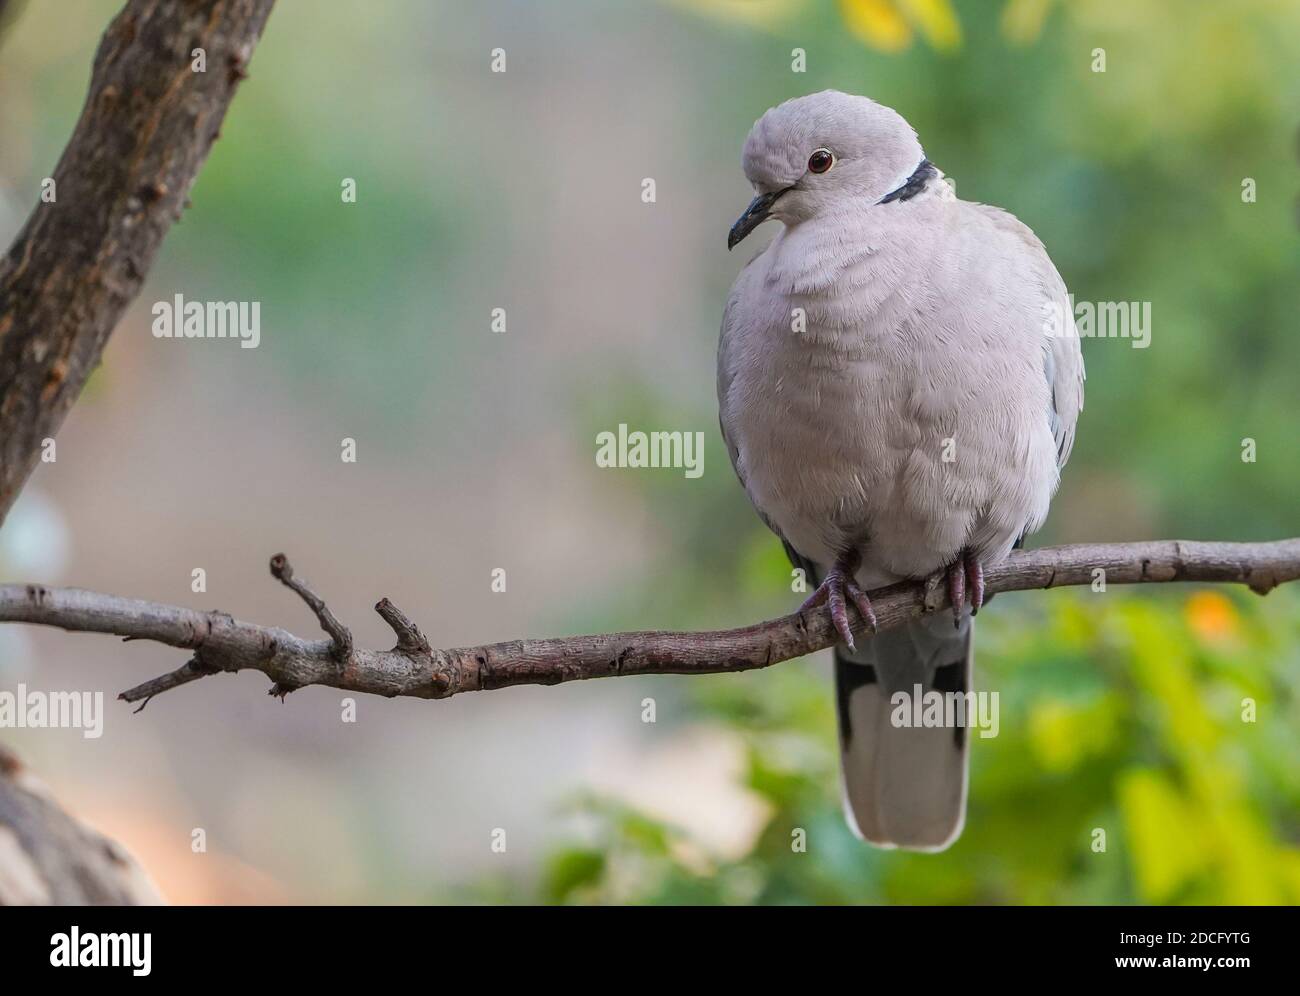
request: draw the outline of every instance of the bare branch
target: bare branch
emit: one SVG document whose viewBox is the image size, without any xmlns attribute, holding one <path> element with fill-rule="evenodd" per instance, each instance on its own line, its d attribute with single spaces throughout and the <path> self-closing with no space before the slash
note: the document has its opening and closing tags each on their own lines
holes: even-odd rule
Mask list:
<svg viewBox="0 0 1300 996">
<path fill-rule="evenodd" d="M 430 654 L 432 650 L 423 633 L 387 598 L 383 598 L 375 605 L 375 609 L 394 631 L 398 639 L 396 649 L 406 652 L 415 652 Z"/>
<path fill-rule="evenodd" d="M 333 640 L 335 658 L 344 667 L 353 655 L 353 642 L 351 632 L 337 620 L 320 597 L 316 595 L 305 581 L 295 578 L 293 569 L 284 553 L 278 553 L 271 558 L 270 567 L 272 575 L 300 596 L 315 614 L 323 629 Z"/>
<path fill-rule="evenodd" d="M 274 695 L 315 684 L 363 693 L 438 699 L 465 692 L 528 684 L 552 684 L 605 676 L 734 672 L 762 668 L 829 647 L 838 639 L 825 612 L 795 614 L 737 629 L 697 633 L 655 631 L 512 641 L 465 648 L 433 649 L 418 628 L 386 598 L 374 607 L 397 634 L 398 643 L 391 651 L 352 648 L 350 635 L 284 562 L 277 576 L 309 602 L 331 639 L 309 641 L 281 629 L 241 622 L 221 612 L 208 612 L 75 589 L 0 584 L 0 622 L 24 622 L 153 641 L 192 651 L 194 659 L 179 669 L 124 692 L 120 697 L 135 703 L 212 673 L 257 670 L 272 678 Z M 1262 595 L 1279 584 L 1300 578 L 1300 538 L 1267 543 L 1217 543 L 1173 541 L 1065 546 L 1013 552 L 1007 560 L 985 570 L 987 593 L 1091 584 L 1102 570 L 1107 585 L 1183 581 L 1242 583 Z M 893 585 L 870 593 L 881 631 L 947 605 L 942 587 L 918 582 Z M 347 666 L 340 668 L 340 634 L 346 634 Z"/>
<path fill-rule="evenodd" d="M 100 358 L 109 335 L 141 287 L 168 230 L 187 205 L 190 189 L 215 140 L 275 0 L 129 0 L 104 34 L 96 55 L 86 102 L 49 185 L 7 254 L 0 258 L 0 524 L 32 470 L 46 439 L 54 436 Z M 37 902 L 61 904 L 158 902 L 157 893 L 122 849 L 67 816 L 10 755 L 0 754 L 0 904 Z M 141 700 L 210 672 L 197 647 L 193 661 L 177 671 L 142 686 Z M 7 31 L 14 9 L 0 0 L 0 35 Z M 194 71 L 195 49 L 203 49 L 206 71 Z M 132 621 L 152 618 L 147 605 Z M 126 629 L 126 638 L 149 638 Z"/>
<path fill-rule="evenodd" d="M 185 207 L 190 189 L 215 139 L 275 0 L 130 0 L 105 33 L 96 55 L 88 96 L 76 128 L 52 176 L 54 200 L 38 204 L 0 265 L 0 522 L 35 465 L 44 439 L 53 437 L 100 357 L 111 331 L 141 287 L 165 235 Z M 207 71 L 192 71 L 193 50 L 204 49 Z"/>
<path fill-rule="evenodd" d="M 141 712 L 155 695 L 208 675 L 216 673 L 221 669 L 206 667 L 196 655 L 181 667 L 142 684 L 132 689 L 133 695 L 129 698 L 124 694 L 118 697 L 132 702 L 142 700 L 140 705 L 134 712 Z"/>
</svg>

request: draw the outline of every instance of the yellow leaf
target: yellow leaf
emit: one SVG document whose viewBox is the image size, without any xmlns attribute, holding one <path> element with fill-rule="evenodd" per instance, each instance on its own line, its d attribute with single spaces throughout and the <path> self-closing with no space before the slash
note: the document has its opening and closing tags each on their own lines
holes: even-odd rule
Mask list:
<svg viewBox="0 0 1300 996">
<path fill-rule="evenodd" d="M 1087 757 L 1103 753 L 1115 740 L 1115 706 L 1109 699 L 1103 698 L 1084 706 L 1076 706 L 1057 701 L 1037 702 L 1031 708 L 1028 720 L 1028 734 L 1030 747 L 1038 763 L 1047 771 L 1065 773 L 1077 768 Z"/>
<path fill-rule="evenodd" d="M 848 29 L 863 42 L 881 51 L 893 52 L 902 50 L 910 44 L 912 36 L 911 30 L 907 22 L 889 0 L 840 0 L 841 13 Z"/>
<path fill-rule="evenodd" d="M 942 51 L 950 51 L 959 47 L 962 40 L 960 23 L 948 0 L 897 0 L 908 18 L 933 47 Z"/>
<path fill-rule="evenodd" d="M 1171 782 L 1159 772 L 1147 769 L 1131 769 L 1120 778 L 1118 792 L 1137 889 L 1144 902 L 1158 903 L 1169 901 L 1176 892 L 1204 868 L 1206 855 L 1201 836 L 1197 831 L 1202 821 L 1195 819 L 1188 805 Z"/>
<path fill-rule="evenodd" d="M 1203 810 L 1210 814 L 1209 822 L 1215 835 L 1215 842 L 1211 849 L 1215 856 L 1216 870 L 1220 885 L 1219 902 L 1230 905 L 1276 905 L 1285 901 L 1286 884 L 1280 875 L 1280 859 L 1285 852 L 1274 843 L 1268 830 L 1245 805 L 1234 803 L 1224 804 L 1219 798 L 1203 803 Z M 1211 814 L 1208 807 L 1219 807 Z"/>
<path fill-rule="evenodd" d="M 1177 755 L 1193 755 L 1197 752 L 1212 749 L 1221 738 L 1221 730 L 1208 710 L 1196 680 L 1192 660 L 1184 637 L 1176 626 L 1171 626 L 1168 619 L 1153 607 L 1134 600 L 1128 607 L 1128 625 L 1134 641 L 1133 673 L 1139 684 L 1152 698 L 1158 707 L 1162 741 Z"/>
<path fill-rule="evenodd" d="M 1040 35 L 1052 0 L 1008 0 L 1001 16 L 1001 26 L 1004 36 L 1013 43 L 1027 45 L 1037 40 Z"/>
</svg>

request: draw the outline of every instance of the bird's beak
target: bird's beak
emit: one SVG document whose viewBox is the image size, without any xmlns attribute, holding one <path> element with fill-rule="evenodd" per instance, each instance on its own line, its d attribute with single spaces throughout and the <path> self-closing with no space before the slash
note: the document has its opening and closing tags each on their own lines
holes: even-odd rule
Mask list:
<svg viewBox="0 0 1300 996">
<path fill-rule="evenodd" d="M 754 230 L 760 224 L 769 217 L 772 205 L 789 187 L 775 192 L 766 193 L 754 198 L 745 211 L 731 228 L 728 237 L 728 249 L 731 250 Z"/>
</svg>

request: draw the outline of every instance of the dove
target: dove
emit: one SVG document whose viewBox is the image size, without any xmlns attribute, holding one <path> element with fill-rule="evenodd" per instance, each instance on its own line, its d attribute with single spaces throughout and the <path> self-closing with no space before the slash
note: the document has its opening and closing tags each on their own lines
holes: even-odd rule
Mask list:
<svg viewBox="0 0 1300 996">
<path fill-rule="evenodd" d="M 844 810 L 857 836 L 878 846 L 938 852 L 958 838 L 964 825 L 968 778 L 968 723 L 921 725 L 908 722 L 916 694 L 972 699 L 972 620 L 984 602 L 984 573 L 1043 524 L 1072 445 L 1083 402 L 1084 366 L 1066 287 L 1039 239 L 1015 217 L 999 208 L 958 199 L 902 115 L 868 98 L 826 90 L 782 103 L 759 117 L 743 146 L 743 170 L 756 195 L 728 233 L 729 250 L 769 219 L 780 223 L 769 243 L 739 273 L 725 306 L 718 351 L 718 394 L 721 430 L 733 467 L 755 510 L 815 588 L 800 611 L 828 611 L 840 637 L 834 656 Z M 946 593 L 953 607 L 876 634 L 869 590 L 905 580 L 930 580 Z M 855 640 L 851 615 L 865 623 Z"/>
</svg>

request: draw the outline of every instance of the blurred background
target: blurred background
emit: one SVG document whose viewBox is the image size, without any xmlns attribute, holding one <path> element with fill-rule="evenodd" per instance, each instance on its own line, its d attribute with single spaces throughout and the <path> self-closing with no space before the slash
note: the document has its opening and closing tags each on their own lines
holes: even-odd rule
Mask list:
<svg viewBox="0 0 1300 996">
<path fill-rule="evenodd" d="M 713 357 L 724 296 L 748 253 L 727 254 L 724 234 L 752 196 L 738 162 L 751 122 L 781 100 L 828 87 L 866 94 L 901 111 L 963 198 L 1003 205 L 1037 231 L 1079 301 L 1151 301 L 1150 347 L 1115 338 L 1084 341 L 1089 387 L 1074 454 L 1040 543 L 1160 538 L 1273 539 L 1297 534 L 1300 417 L 1297 246 L 1300 7 L 1282 0 L 1215 4 L 1157 0 L 687 0 L 443 3 L 280 0 L 186 212 L 58 439 L 57 462 L 40 466 L 0 534 L 0 575 L 208 608 L 314 635 L 315 621 L 266 571 L 269 555 L 283 549 L 366 646 L 392 643 L 372 604 L 388 595 L 441 646 L 611 629 L 731 627 L 792 609 L 788 563 L 735 482 L 717 431 Z M 0 627 L 0 688 L 102 689 L 108 718 L 99 741 L 73 730 L 2 733 L 70 808 L 134 851 L 172 902 L 1291 903 L 1300 900 L 1300 596 L 1156 586 L 1002 595 L 980 618 L 976 686 L 1001 694 L 1001 735 L 974 742 L 967 831 L 941 856 L 877 852 L 853 840 L 840 815 L 828 654 L 741 676 L 625 679 L 468 695 L 440 703 L 362 698 L 346 724 L 339 692 L 315 687 L 272 699 L 264 675 L 217 676 L 166 694 L 135 716 L 115 693 L 183 662 L 168 648 L 17 626 Z M 7 245 L 38 198 L 80 111 L 97 39 L 120 5 L 112 0 L 17 4 L 0 34 L 0 234 Z M 152 338 L 150 306 L 179 292 L 192 299 L 261 301 L 261 344 Z M 705 433 L 705 471 L 598 469 L 594 436 L 619 425 Z M 357 462 L 339 459 L 344 437 L 357 440 Z"/>
</svg>

